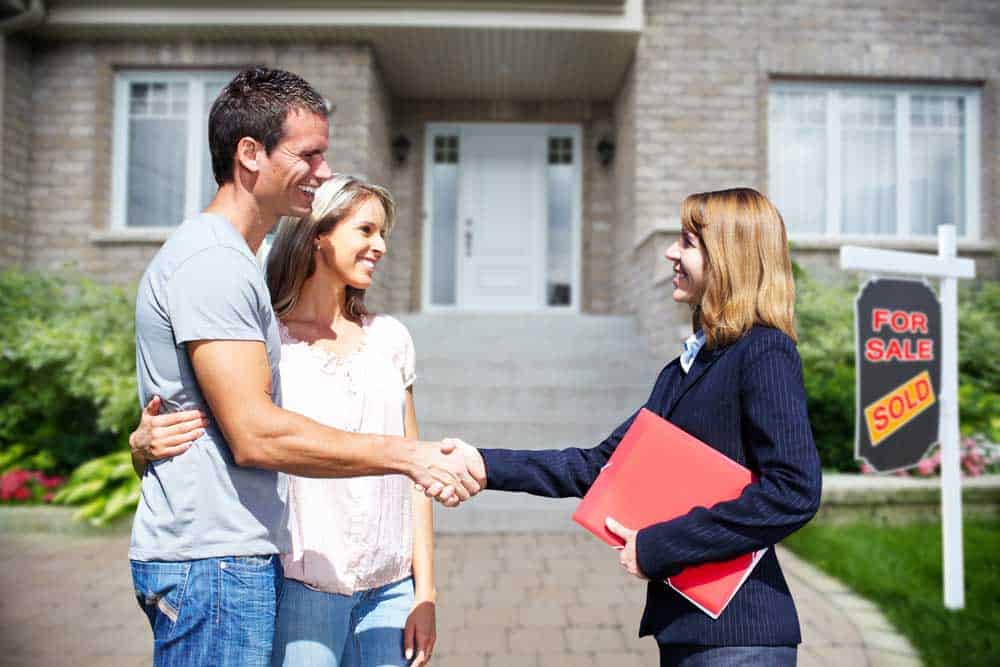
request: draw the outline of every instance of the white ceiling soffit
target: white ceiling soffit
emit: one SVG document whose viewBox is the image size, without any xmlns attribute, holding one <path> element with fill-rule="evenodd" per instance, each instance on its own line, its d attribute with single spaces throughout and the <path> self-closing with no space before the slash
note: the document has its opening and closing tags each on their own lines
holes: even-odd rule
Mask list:
<svg viewBox="0 0 1000 667">
<path fill-rule="evenodd" d="M 611 99 L 619 88 L 643 28 L 643 0 L 510 0 L 506 2 L 471 0 L 455 3 L 410 2 L 333 2 L 318 0 L 291 0 L 280 9 L 259 0 L 228 3 L 181 0 L 169 3 L 146 0 L 132 0 L 126 8 L 92 0 L 51 0 L 41 34 L 58 39 L 168 40 L 180 38 L 214 41 L 255 39 L 363 43 L 373 44 L 386 85 L 396 97 L 423 99 L 508 99 L 512 100 Z"/>
</svg>

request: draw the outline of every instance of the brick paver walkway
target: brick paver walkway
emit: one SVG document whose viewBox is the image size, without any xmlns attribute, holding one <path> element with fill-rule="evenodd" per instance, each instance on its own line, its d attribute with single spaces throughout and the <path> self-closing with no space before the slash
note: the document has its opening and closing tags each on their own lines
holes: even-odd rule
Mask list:
<svg viewBox="0 0 1000 667">
<path fill-rule="evenodd" d="M 618 571 L 615 553 L 586 534 L 439 535 L 436 564 L 439 579 L 438 644 L 433 663 L 439 667 L 522 667 L 580 667 L 657 665 L 655 642 L 635 637 L 644 597 L 644 585 Z M 4 533 L 0 537 L 0 665 L 65 665 L 138 666 L 150 663 L 151 633 L 134 600 L 127 561 L 126 536 L 78 537 L 65 535 Z M 780 553 L 798 606 L 804 635 L 799 664 L 805 666 L 918 665 L 911 648 L 892 629 L 873 605 L 850 594 L 837 582 L 821 575 L 786 552 Z"/>
</svg>

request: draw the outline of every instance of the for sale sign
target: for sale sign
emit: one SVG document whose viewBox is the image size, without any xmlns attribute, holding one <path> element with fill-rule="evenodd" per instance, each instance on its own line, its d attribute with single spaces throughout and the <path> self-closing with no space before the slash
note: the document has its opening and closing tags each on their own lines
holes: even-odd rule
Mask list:
<svg viewBox="0 0 1000 667">
<path fill-rule="evenodd" d="M 941 308 L 934 291 L 924 282 L 898 279 L 874 279 L 864 285 L 856 299 L 857 361 L 857 422 L 856 457 L 866 462 L 877 471 L 889 472 L 914 466 L 938 439 L 940 370 Z"/>
</svg>

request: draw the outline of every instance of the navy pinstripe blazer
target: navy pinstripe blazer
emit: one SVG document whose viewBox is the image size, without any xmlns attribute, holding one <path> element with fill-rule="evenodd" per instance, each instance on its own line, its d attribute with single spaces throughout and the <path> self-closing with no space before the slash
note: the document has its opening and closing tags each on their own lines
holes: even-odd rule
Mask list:
<svg viewBox="0 0 1000 667">
<path fill-rule="evenodd" d="M 661 371 L 646 407 L 760 475 L 737 499 L 706 508 L 696 508 L 682 517 L 642 529 L 637 535 L 637 557 L 640 568 L 649 578 L 646 607 L 640 626 L 640 636 L 653 635 L 660 644 L 737 645 L 797 645 L 801 640 L 796 610 L 773 549 L 769 550 L 718 620 L 713 620 L 661 582 L 687 565 L 723 560 L 773 545 L 805 524 L 818 510 L 821 488 L 821 469 L 808 418 L 800 359 L 793 340 L 774 328 L 757 326 L 732 345 L 710 349 L 703 347 L 686 376 L 675 358 Z M 536 451 L 481 449 L 486 466 L 488 489 L 525 492 L 548 497 L 583 497 L 631 424 L 634 414 L 595 448 Z"/>
</svg>

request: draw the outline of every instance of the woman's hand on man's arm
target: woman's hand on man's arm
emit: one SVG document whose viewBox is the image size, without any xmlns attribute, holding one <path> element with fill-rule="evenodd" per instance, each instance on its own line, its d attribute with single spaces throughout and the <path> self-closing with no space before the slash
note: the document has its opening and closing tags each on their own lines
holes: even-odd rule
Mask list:
<svg viewBox="0 0 1000 667">
<path fill-rule="evenodd" d="M 159 415 L 163 400 L 155 395 L 143 409 L 139 426 L 129 435 L 129 443 L 132 454 L 133 464 L 140 477 L 146 465 L 155 461 L 176 456 L 185 452 L 203 432 L 208 423 L 207 419 L 200 411 L 194 410 Z"/>
</svg>

